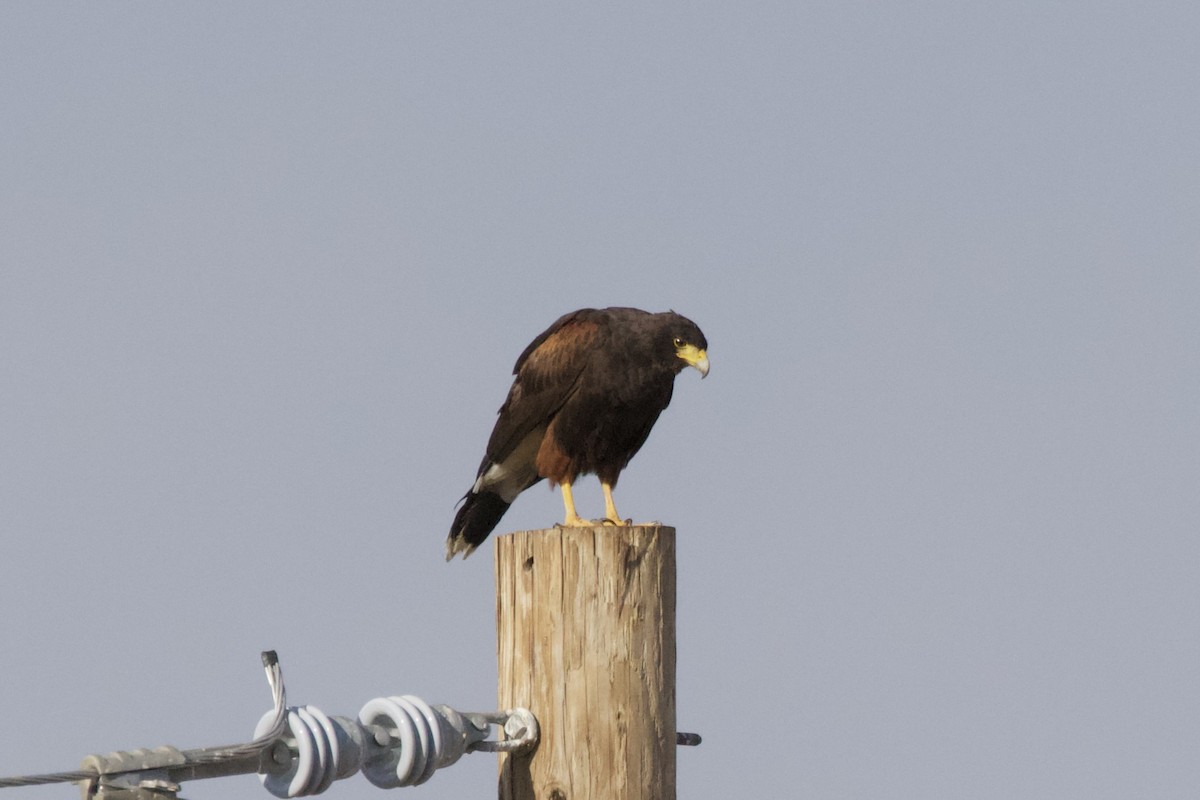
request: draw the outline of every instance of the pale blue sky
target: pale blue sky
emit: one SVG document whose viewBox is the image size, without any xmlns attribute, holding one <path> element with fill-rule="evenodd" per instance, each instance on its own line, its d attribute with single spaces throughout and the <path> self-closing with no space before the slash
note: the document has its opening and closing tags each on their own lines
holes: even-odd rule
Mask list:
<svg viewBox="0 0 1200 800">
<path fill-rule="evenodd" d="M 552 319 L 574 307 L 619 304 L 688 314 L 708 335 L 712 375 L 681 374 L 673 402 L 616 492 L 622 513 L 679 528 L 679 726 L 706 739 L 679 754 L 680 798 L 1192 798 L 1200 781 L 1200 358 L 1200 11 L 1191 3 L 339 3 L 23 3 L 7 5 L 0 37 L 0 703 L 4 716 L 0 776 L 72 769 L 86 753 L 164 744 L 195 748 L 249 737 L 269 698 L 257 653 L 278 649 L 293 702 L 351 715 L 376 695 L 411 693 L 468 710 L 495 707 L 492 546 L 449 566 L 441 558 L 454 504 L 470 484 L 517 354 Z M 426 798 L 492 797 L 495 759 L 473 754 L 409 794 Z M 538 486 L 514 505 L 504 529 L 541 528 L 560 519 L 560 499 Z M 251 776 L 185 785 L 192 800 L 269 798 Z M 381 797 L 361 776 L 333 785 L 329 798 Z M 6 791 L 1 800 L 75 797 L 63 787 Z M 575 494 L 584 513 L 600 512 L 599 484 L 587 479 Z"/>
</svg>

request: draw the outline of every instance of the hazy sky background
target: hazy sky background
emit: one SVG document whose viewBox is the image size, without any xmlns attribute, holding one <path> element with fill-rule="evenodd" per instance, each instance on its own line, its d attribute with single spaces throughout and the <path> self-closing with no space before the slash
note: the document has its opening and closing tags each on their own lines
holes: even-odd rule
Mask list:
<svg viewBox="0 0 1200 800">
<path fill-rule="evenodd" d="M 7 3 L 0 53 L 0 776 L 73 769 L 87 753 L 170 744 L 189 749 L 247 739 L 270 702 L 258 652 L 278 649 L 292 701 L 351 716 L 377 695 L 412 693 L 470 711 L 496 707 L 492 545 L 462 564 L 441 561 L 455 501 L 469 487 L 519 351 L 560 313 L 585 305 L 675 309 L 697 321 L 709 339 L 712 375 L 681 374 L 673 402 L 616 491 L 621 511 L 678 527 L 678 723 L 705 743 L 679 752 L 679 798 L 1195 798 L 1200 771 L 1200 7 L 1186 2 L 653 3 Z M 404 795 L 423 798 L 494 797 L 495 757 L 477 753 Z M 559 497 L 539 486 L 516 502 L 503 529 L 543 528 L 562 518 Z M 191 800 L 271 797 L 249 776 L 185 784 Z M 357 800 L 384 796 L 360 776 L 335 784 L 325 796 Z M 0 800 L 77 797 L 65 786 L 0 792 Z M 601 511 L 599 484 L 587 478 L 575 494 L 585 515 Z"/>
</svg>

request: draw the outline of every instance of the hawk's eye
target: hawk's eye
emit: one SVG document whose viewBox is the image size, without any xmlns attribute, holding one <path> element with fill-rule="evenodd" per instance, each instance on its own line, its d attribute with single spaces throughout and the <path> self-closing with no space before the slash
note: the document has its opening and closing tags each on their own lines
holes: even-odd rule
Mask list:
<svg viewBox="0 0 1200 800">
<path fill-rule="evenodd" d="M 682 338 L 676 337 L 673 341 L 674 346 L 677 348 L 682 348 L 685 343 Z"/>
</svg>

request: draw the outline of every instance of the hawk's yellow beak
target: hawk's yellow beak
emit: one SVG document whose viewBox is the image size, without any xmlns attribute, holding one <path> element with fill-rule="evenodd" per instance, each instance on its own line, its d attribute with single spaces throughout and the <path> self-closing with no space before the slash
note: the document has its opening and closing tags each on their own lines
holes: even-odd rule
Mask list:
<svg viewBox="0 0 1200 800">
<path fill-rule="evenodd" d="M 688 365 L 697 369 L 701 374 L 702 378 L 707 376 L 710 366 L 706 351 L 698 348 L 691 344 L 687 344 L 677 350 L 677 356 L 685 361 Z"/>
</svg>

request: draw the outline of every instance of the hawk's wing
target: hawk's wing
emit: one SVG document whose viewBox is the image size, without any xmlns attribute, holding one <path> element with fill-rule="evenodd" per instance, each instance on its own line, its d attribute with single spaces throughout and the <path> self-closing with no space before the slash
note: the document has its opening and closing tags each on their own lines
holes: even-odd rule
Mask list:
<svg viewBox="0 0 1200 800">
<path fill-rule="evenodd" d="M 490 464 L 502 462 L 533 432 L 544 428 L 575 391 L 582 375 L 605 336 L 603 313 L 592 309 L 582 309 L 563 316 L 532 341 L 519 357 L 514 368 L 515 380 L 502 407 L 489 441 L 479 474 L 483 473 Z"/>
</svg>

